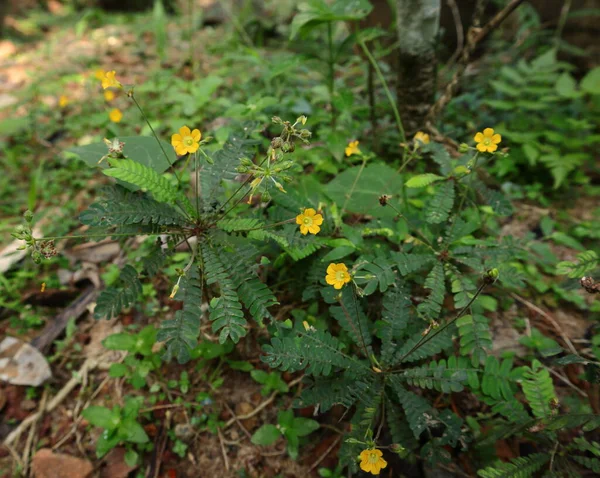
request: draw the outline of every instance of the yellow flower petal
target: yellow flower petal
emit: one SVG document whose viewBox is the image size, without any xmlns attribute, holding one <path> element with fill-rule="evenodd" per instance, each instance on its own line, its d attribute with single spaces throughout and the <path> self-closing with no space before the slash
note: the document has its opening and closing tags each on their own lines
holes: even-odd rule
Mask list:
<svg viewBox="0 0 600 478">
<path fill-rule="evenodd" d="M 481 152 L 486 152 L 487 148 L 485 144 L 481 143 L 478 143 L 476 146 L 477 150 Z"/>
<path fill-rule="evenodd" d="M 180 133 L 182 137 L 189 136 L 190 136 L 191 132 L 189 127 L 185 126 L 184 126 L 179 129 L 179 133 Z"/>
<path fill-rule="evenodd" d="M 494 134 L 491 139 L 492 143 L 497 144 L 501 142 L 501 135 L 499 134 Z"/>
<path fill-rule="evenodd" d="M 322 225 L 324 220 L 323 219 L 322 215 L 318 214 L 314 216 L 313 220 L 313 224 L 314 224 L 318 226 Z"/>
<path fill-rule="evenodd" d="M 497 144 L 491 144 L 487 146 L 487 151 L 489 152 L 493 152 L 497 150 L 498 148 Z"/>
<path fill-rule="evenodd" d="M 309 231 L 309 227 L 305 225 L 301 225 L 300 228 L 300 230 L 301 234 L 306 235 Z"/>
<path fill-rule="evenodd" d="M 474 140 L 476 142 L 482 142 L 484 139 L 484 135 L 480 132 L 479 132 L 475 135 Z"/>
<path fill-rule="evenodd" d="M 303 223 L 303 215 L 301 214 L 297 216 L 296 217 L 296 224 L 300 225 L 301 224 Z"/>
<path fill-rule="evenodd" d="M 314 224 L 310 226 L 308 226 L 308 232 L 310 232 L 312 234 L 318 234 L 320 230 L 320 228 L 318 225 Z"/>
<path fill-rule="evenodd" d="M 332 263 L 331 262 L 326 271 L 328 275 L 329 274 L 335 274 L 336 270 L 336 264 Z"/>
<path fill-rule="evenodd" d="M 310 217 L 315 216 L 316 212 L 315 209 L 311 208 L 308 208 L 304 210 L 303 214 Z"/>
<path fill-rule="evenodd" d="M 200 130 L 196 129 L 194 129 L 191 133 L 191 135 L 194 140 L 194 141 L 199 142 L 201 139 L 201 134 Z"/>
<path fill-rule="evenodd" d="M 483 132 L 483 135 L 486 137 L 492 137 L 494 134 L 494 129 L 490 128 L 485 128 Z"/>
<path fill-rule="evenodd" d="M 180 143 L 183 141 L 183 137 L 180 134 L 176 133 L 172 135 L 171 139 L 172 143 L 176 142 Z"/>
</svg>

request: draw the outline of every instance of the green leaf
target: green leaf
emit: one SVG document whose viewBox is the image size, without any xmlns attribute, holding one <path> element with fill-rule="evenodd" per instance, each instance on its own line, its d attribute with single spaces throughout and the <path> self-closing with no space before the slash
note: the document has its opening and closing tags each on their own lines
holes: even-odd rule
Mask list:
<svg viewBox="0 0 600 478">
<path fill-rule="evenodd" d="M 138 278 L 137 271 L 130 265 L 126 265 L 120 272 L 119 280 L 122 284 L 122 288 L 109 288 L 103 291 L 98 297 L 94 311 L 94 319 L 100 319 L 105 318 L 108 320 L 116 316 L 124 309 L 131 306 L 142 292 L 142 285 Z"/>
<path fill-rule="evenodd" d="M 82 412 L 82 416 L 92 425 L 107 430 L 114 430 L 119 426 L 120 420 L 119 416 L 109 409 L 101 406 L 89 406 Z"/>
<path fill-rule="evenodd" d="M 550 455 L 546 453 L 538 453 L 523 457 L 518 457 L 513 459 L 508 463 L 498 462 L 495 466 L 490 466 L 477 472 L 478 476 L 485 478 L 530 478 L 537 475 L 534 474 L 543 467 L 550 459 Z"/>
<path fill-rule="evenodd" d="M 539 418 L 546 418 L 553 414 L 552 404 L 556 399 L 553 383 L 548 370 L 544 368 L 538 360 L 534 359 L 530 368 L 526 367 L 526 371 L 523 376 L 523 380 L 521 384 L 525 395 L 534 415 Z"/>
<path fill-rule="evenodd" d="M 589 250 L 576 255 L 577 259 L 575 262 L 565 261 L 559 262 L 556 267 L 556 273 L 559 275 L 566 275 L 571 278 L 581 278 L 587 273 L 595 269 L 598 265 L 598 257 L 595 251 Z"/>
<path fill-rule="evenodd" d="M 105 455 L 111 450 L 118 445 L 121 440 L 118 434 L 114 431 L 115 432 L 107 434 L 105 433 L 101 433 L 98 438 L 96 442 L 96 457 L 101 458 Z"/>
<path fill-rule="evenodd" d="M 433 224 L 439 224 L 448 220 L 449 215 L 454 203 L 455 193 L 454 183 L 451 181 L 447 181 L 437 187 L 433 198 L 428 201 L 425 211 L 425 216 L 428 223 Z"/>
<path fill-rule="evenodd" d="M 263 425 L 252 435 L 251 442 L 256 445 L 268 446 L 276 442 L 281 435 L 281 433 L 278 427 L 274 425 L 268 424 Z"/>
<path fill-rule="evenodd" d="M 127 365 L 120 363 L 112 363 L 109 369 L 109 376 L 113 378 L 117 378 L 121 377 L 126 376 L 129 370 Z"/>
<path fill-rule="evenodd" d="M 367 0 L 336 0 L 333 4 L 329 4 L 323 0 L 309 0 L 298 5 L 299 12 L 293 19 L 290 29 L 290 39 L 292 40 L 297 36 L 299 32 L 304 31 L 326 22 L 349 21 L 357 21 L 367 16 L 373 8 Z"/>
<path fill-rule="evenodd" d="M 296 417 L 293 421 L 292 428 L 295 434 L 300 437 L 308 435 L 313 432 L 319 429 L 320 425 L 319 422 L 311 419 L 300 417 Z"/>
<path fill-rule="evenodd" d="M 346 203 L 346 211 L 361 214 L 370 214 L 376 217 L 393 217 L 396 213 L 390 208 L 382 207 L 379 202 L 379 197 L 383 194 L 391 195 L 390 203 L 397 209 L 401 207 L 400 200 L 403 188 L 402 177 L 392 167 L 379 163 L 367 165 L 361 173 L 361 167 L 357 166 L 344 171 L 327 184 L 325 190 L 327 194 L 340 208 Z"/>
<path fill-rule="evenodd" d="M 173 204 L 179 198 L 179 193 L 176 187 L 171 184 L 169 180 L 152 169 L 130 159 L 110 159 L 110 168 L 103 171 L 105 175 L 121 180 L 151 193 L 156 201 Z"/>
<path fill-rule="evenodd" d="M 580 83 L 581 90 L 587 93 L 594 95 L 600 95 L 600 67 L 595 67 L 587 73 Z"/>
<path fill-rule="evenodd" d="M 116 334 L 112 334 L 102 341 L 104 347 L 110 350 L 120 350 L 132 352 L 135 352 L 136 348 L 136 337 L 128 333 L 118 333 Z"/>
<path fill-rule="evenodd" d="M 119 428 L 119 436 L 124 440 L 133 443 L 139 443 L 137 444 L 145 443 L 149 441 L 149 439 L 143 427 L 133 418 L 129 418 L 124 420 L 121 424 Z"/>
<path fill-rule="evenodd" d="M 422 188 L 427 186 L 435 182 L 440 181 L 446 179 L 445 177 L 430 173 L 426 173 L 424 174 L 416 175 L 409 179 L 406 183 L 406 187 L 411 188 Z"/>
<path fill-rule="evenodd" d="M 167 170 L 170 166 L 162 150 L 154 137 L 135 136 L 131 137 L 122 137 L 118 139 L 124 143 L 123 153 L 127 158 L 152 169 L 160 174 Z M 68 149 L 67 151 L 75 154 L 89 166 L 106 168 L 108 166 L 106 162 L 98 163 L 108 152 L 106 144 L 103 142 L 83 146 L 79 146 Z M 177 157 L 171 145 L 166 142 L 161 140 L 161 144 L 165 151 L 171 163 L 175 163 Z"/>
</svg>

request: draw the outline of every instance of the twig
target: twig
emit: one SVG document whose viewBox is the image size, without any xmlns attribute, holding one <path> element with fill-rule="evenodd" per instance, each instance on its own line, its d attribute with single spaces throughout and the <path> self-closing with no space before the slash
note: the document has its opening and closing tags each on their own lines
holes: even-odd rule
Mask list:
<svg viewBox="0 0 600 478">
<path fill-rule="evenodd" d="M 549 372 L 567 385 L 574 390 L 580 395 L 585 398 L 588 398 L 588 394 L 572 383 L 568 378 L 563 376 L 551 368 L 544 365 L 544 369 L 545 367 Z"/>
<path fill-rule="evenodd" d="M 457 69 L 451 80 L 446 87 L 444 92 L 436 102 L 430 109 L 427 115 L 427 123 L 433 124 L 436 118 L 454 96 L 460 81 L 469 63 L 470 58 L 478 43 L 480 42 L 503 22 L 524 0 L 512 0 L 508 5 L 495 16 L 482 28 L 477 28 L 477 15 L 474 15 L 473 25 L 469 30 L 467 36 L 467 41 L 461 53 Z"/>
<path fill-rule="evenodd" d="M 94 359 L 86 359 L 86 360 L 76 375 L 68 381 L 52 400 L 49 401 L 43 409 L 29 416 L 14 430 L 7 436 L 3 443 L 7 446 L 12 445 L 28 427 L 35 423 L 39 416 L 44 412 L 50 412 L 56 408 L 70 393 L 74 388 L 80 384 L 79 376 L 92 370 L 98 367 L 99 365 L 98 361 Z"/>
<path fill-rule="evenodd" d="M 534 304 L 528 301 L 522 297 L 516 294 L 511 292 L 510 295 L 516 300 L 520 302 L 543 317 L 549 321 L 559 334 L 568 347 L 572 353 L 577 355 L 578 353 L 570 340 L 566 335 L 556 320 L 551 317 L 548 313 Z"/>
<path fill-rule="evenodd" d="M 225 402 L 223 402 L 223 403 L 229 412 L 235 420 L 239 427 L 246 436 L 251 440 L 252 436 L 248 430 L 244 426 L 236 415 L 233 409 Z"/>
<path fill-rule="evenodd" d="M 44 389 L 42 397 L 38 408 L 39 412 L 31 427 L 30 432 L 28 436 L 23 454 L 23 477 L 28 475 L 30 460 L 31 451 L 34 440 L 37 430 L 37 426 L 40 420 L 43 415 L 44 408 L 46 403 L 48 394 L 47 389 Z"/>
<path fill-rule="evenodd" d="M 253 417 L 274 401 L 274 400 L 279 393 L 279 391 L 274 391 L 268 398 L 259 405 L 251 412 L 244 415 L 235 416 L 226 422 L 222 429 L 227 429 L 238 420 L 245 420 Z M 302 376 L 295 379 L 288 384 L 288 389 L 296 385 L 302 381 L 303 377 Z"/>
<path fill-rule="evenodd" d="M 337 445 L 338 445 L 342 438 L 342 435 L 338 435 L 334 441 L 332 443 L 325 451 L 311 466 L 308 471 L 309 474 L 317 468 L 320 464 Z"/>
<path fill-rule="evenodd" d="M 449 68 L 455 63 L 464 47 L 464 31 L 460 14 L 460 11 L 457 5 L 456 0 L 447 0 L 447 4 L 451 11 L 454 21 L 457 38 L 457 47 L 455 51 L 451 57 L 441 70 L 440 74 L 441 76 L 442 72 Z"/>
<path fill-rule="evenodd" d="M 229 470 L 229 462 L 226 450 L 225 451 L 225 446 L 223 437 L 220 428 L 217 428 L 218 435 L 222 454 L 223 456 L 224 461 L 226 470 Z"/>
</svg>

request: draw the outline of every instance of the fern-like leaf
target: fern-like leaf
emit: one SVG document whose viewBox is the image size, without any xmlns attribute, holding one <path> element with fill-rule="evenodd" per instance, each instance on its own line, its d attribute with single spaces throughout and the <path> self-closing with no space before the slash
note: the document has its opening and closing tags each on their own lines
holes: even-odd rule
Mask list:
<svg viewBox="0 0 600 478">
<path fill-rule="evenodd" d="M 539 418 L 545 418 L 551 416 L 553 413 L 552 403 L 556 401 L 556 397 L 552 380 L 549 371 L 543 367 L 538 360 L 533 360 L 531 367 L 527 368 L 523 376 L 522 388 L 526 398 L 531 408 L 534 415 Z"/>
<path fill-rule="evenodd" d="M 513 459 L 508 463 L 499 462 L 497 465 L 488 467 L 477 472 L 479 477 L 486 478 L 529 478 L 533 477 L 535 472 L 539 470 L 550 460 L 550 456 L 548 454 L 538 453 L 524 457 L 520 457 Z"/>
<path fill-rule="evenodd" d="M 400 337 L 401 332 L 407 328 L 410 318 L 411 304 L 410 297 L 405 287 L 397 280 L 396 286 L 391 288 L 384 296 L 383 301 L 383 306 L 382 321 L 385 325 L 382 330 L 382 338 L 381 359 L 382 363 L 387 365 L 391 361 L 397 347 L 397 341 Z"/>
<path fill-rule="evenodd" d="M 478 314 L 466 315 L 458 319 L 456 322 L 460 337 L 460 354 L 466 356 L 471 355 L 473 365 L 475 366 L 485 361 L 487 356 L 486 350 L 491 350 L 492 346 L 491 333 L 489 329 L 488 320 L 485 316 Z"/>
<path fill-rule="evenodd" d="M 425 211 L 425 217 L 427 222 L 431 224 L 439 224 L 448 220 L 449 215 L 454 203 L 455 193 L 454 181 L 447 181 L 437 187 L 436 191 L 432 199 L 428 201 Z"/>
<path fill-rule="evenodd" d="M 178 212 L 170 206 L 138 193 L 131 192 L 119 186 L 106 190 L 106 197 L 90 205 L 88 209 L 80 215 L 80 220 L 84 225 L 97 226 L 104 228 L 127 225 L 183 226 L 187 223 L 186 219 Z"/>
<path fill-rule="evenodd" d="M 444 302 L 445 290 L 444 270 L 442 263 L 437 262 L 432 269 L 425 280 L 424 287 L 431 291 L 426 300 L 417 307 L 419 311 L 428 318 L 434 320 L 438 318 L 441 311 L 443 300 Z"/>
<path fill-rule="evenodd" d="M 166 177 L 161 175 L 151 168 L 130 159 L 110 159 L 110 163 L 111 167 L 103 170 L 104 174 L 129 183 L 151 193 L 156 201 L 166 203 L 175 203 L 180 196 L 177 190 L 169 181 Z"/>
<path fill-rule="evenodd" d="M 444 393 L 459 392 L 465 389 L 463 385 L 467 380 L 469 374 L 474 376 L 474 380 L 477 381 L 477 369 L 471 368 L 463 357 L 457 358 L 453 356 L 447 360 L 432 361 L 427 365 L 420 367 L 416 367 L 402 372 L 398 375 L 406 380 L 409 384 L 429 389 L 434 389 Z"/>
<path fill-rule="evenodd" d="M 121 271 L 119 279 L 122 284 L 121 288 L 109 288 L 105 290 L 99 295 L 94 312 L 95 319 L 103 319 L 101 318 L 111 319 L 116 316 L 124 309 L 132 305 L 135 301 L 142 291 L 142 285 L 138 278 L 138 274 L 135 268 L 127 264 Z"/>
<path fill-rule="evenodd" d="M 356 282 L 363 290 L 363 295 L 369 295 L 373 293 L 378 289 L 382 293 L 386 291 L 395 280 L 395 275 L 393 269 L 394 264 L 384 257 L 379 257 L 371 258 L 361 257 L 358 262 L 367 261 L 357 270 L 361 271 L 360 276 L 365 278 L 356 278 Z"/>
<path fill-rule="evenodd" d="M 408 422 L 409 426 L 412 431 L 415 438 L 419 439 L 420 435 L 427 429 L 432 422 L 435 416 L 435 411 L 426 399 L 407 390 L 403 387 L 398 377 L 393 377 L 390 381 L 392 388 L 399 400 L 401 404 Z"/>
<path fill-rule="evenodd" d="M 445 177 L 430 173 L 423 174 L 417 175 L 409 179 L 406 183 L 406 188 L 422 188 L 427 186 L 435 182 L 440 181 L 445 179 Z"/>
<path fill-rule="evenodd" d="M 258 219 L 248 218 L 232 218 L 230 219 L 225 219 L 217 222 L 217 226 L 221 229 L 226 232 L 235 232 L 248 231 L 259 228 L 265 224 Z"/>
<path fill-rule="evenodd" d="M 404 276 L 408 274 L 424 268 L 425 267 L 435 260 L 435 255 L 426 253 L 413 253 L 393 252 L 391 255 L 393 259 L 398 267 L 400 274 Z"/>
<path fill-rule="evenodd" d="M 486 360 L 481 383 L 481 388 L 483 393 L 497 400 L 503 398 L 510 401 L 514 396 L 514 392 L 511 385 L 510 373 L 512 369 L 512 359 L 504 359 L 501 364 L 495 356 L 488 356 Z"/>
<path fill-rule="evenodd" d="M 157 341 L 165 342 L 164 360 L 169 361 L 175 356 L 180 364 L 188 362 L 191 357 L 191 352 L 198 344 L 197 339 L 199 334 L 201 321 L 202 289 L 202 281 L 197 267 L 192 267 L 180 281 L 180 286 L 174 300 L 183 300 L 183 309 L 176 312 L 173 319 L 165 320 L 161 325 L 157 335 Z"/>
<path fill-rule="evenodd" d="M 432 356 L 450 348 L 452 345 L 452 333 L 453 327 L 450 326 L 438 333 L 435 331 L 428 332 L 431 334 L 435 333 L 437 334 L 425 342 L 421 331 L 415 334 L 406 340 L 400 349 L 396 353 L 392 363 L 394 364 L 417 361 Z M 421 343 L 423 345 L 417 345 Z"/>
<path fill-rule="evenodd" d="M 346 287 L 342 291 L 339 302 L 340 306 L 334 306 L 330 307 L 330 312 L 343 329 L 347 331 L 352 339 L 363 351 L 367 351 L 369 355 L 372 354 L 371 343 L 371 334 L 369 330 L 369 322 L 355 294 L 354 290 L 350 287 Z"/>
<path fill-rule="evenodd" d="M 581 278 L 587 273 L 595 269 L 599 264 L 598 256 L 595 251 L 589 250 L 576 255 L 577 259 L 575 262 L 565 261 L 559 262 L 556 267 L 557 273 L 559 275 L 566 275 L 570 278 Z"/>
</svg>

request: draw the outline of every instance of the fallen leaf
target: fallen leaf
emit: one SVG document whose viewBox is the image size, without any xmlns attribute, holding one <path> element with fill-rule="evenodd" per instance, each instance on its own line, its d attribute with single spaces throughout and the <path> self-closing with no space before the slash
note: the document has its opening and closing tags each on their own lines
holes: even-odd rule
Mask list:
<svg viewBox="0 0 600 478">
<path fill-rule="evenodd" d="M 45 357 L 41 354 L 39 350 L 24 342 L 12 337 L 6 337 L 0 344 L 0 379 L 12 384 L 18 385 L 39 386 L 52 376 L 51 370 Z"/>
<path fill-rule="evenodd" d="M 85 478 L 91 474 L 93 470 L 92 464 L 87 460 L 64 454 L 53 453 L 51 449 L 47 448 L 43 448 L 36 452 L 32 460 L 32 471 L 34 478 Z"/>
</svg>

